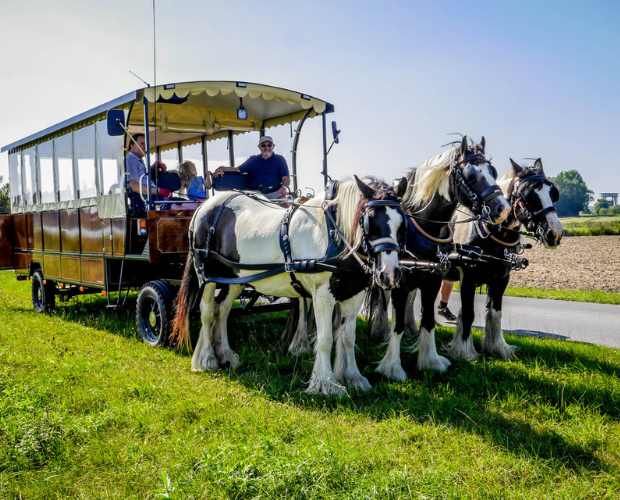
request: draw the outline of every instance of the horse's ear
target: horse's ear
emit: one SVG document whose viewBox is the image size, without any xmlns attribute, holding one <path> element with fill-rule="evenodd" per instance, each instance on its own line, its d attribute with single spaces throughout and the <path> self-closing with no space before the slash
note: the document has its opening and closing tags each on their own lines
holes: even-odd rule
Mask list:
<svg viewBox="0 0 620 500">
<path fill-rule="evenodd" d="M 540 170 L 540 172 L 544 174 L 543 164 L 542 163 L 541 158 L 538 158 L 535 162 L 534 166 L 535 168 Z"/>
<path fill-rule="evenodd" d="M 408 183 L 406 177 L 402 177 L 399 182 L 396 189 L 396 193 L 399 198 L 401 198 L 405 195 L 407 188 Z"/>
<path fill-rule="evenodd" d="M 518 164 L 511 158 L 510 157 L 510 161 L 514 172 L 516 176 L 523 170 L 523 167 L 522 167 Z"/>
<path fill-rule="evenodd" d="M 354 175 L 357 185 L 365 199 L 370 200 L 374 199 L 374 193 L 375 193 L 373 189 L 362 181 L 355 175 Z"/>
<path fill-rule="evenodd" d="M 462 156 L 466 156 L 468 149 L 467 136 L 463 136 L 463 138 L 461 144 L 461 154 Z"/>
<path fill-rule="evenodd" d="M 485 151 L 486 141 L 484 136 L 483 135 L 481 141 L 479 145 L 481 149 L 483 154 L 484 154 Z"/>
</svg>

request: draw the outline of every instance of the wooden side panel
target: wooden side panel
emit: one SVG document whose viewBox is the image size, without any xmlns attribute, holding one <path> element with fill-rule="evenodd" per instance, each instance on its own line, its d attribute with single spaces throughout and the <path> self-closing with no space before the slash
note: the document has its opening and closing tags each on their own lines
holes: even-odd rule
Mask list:
<svg viewBox="0 0 620 500">
<path fill-rule="evenodd" d="M 82 278 L 82 282 L 85 284 L 89 284 L 102 286 L 105 284 L 105 280 L 104 259 L 99 257 L 91 257 L 81 256 Z"/>
<path fill-rule="evenodd" d="M 41 221 L 42 219 L 40 211 L 32 214 L 33 238 L 33 249 L 37 251 L 43 251 L 43 243 L 42 226 Z"/>
<path fill-rule="evenodd" d="M 10 214 L 0 214 L 0 270 L 14 269 L 14 261 L 13 256 L 14 244 L 13 221 L 13 216 Z"/>
<path fill-rule="evenodd" d="M 113 249 L 112 226 L 112 219 L 106 219 L 102 221 L 103 241 L 103 254 L 106 256 L 113 256 Z"/>
<path fill-rule="evenodd" d="M 189 226 L 193 215 L 193 211 L 148 211 L 148 225 L 150 262 L 180 262 L 185 261 L 189 250 L 188 235 Z"/>
<path fill-rule="evenodd" d="M 114 219 L 112 222 L 113 244 L 113 252 L 115 256 L 125 256 L 125 243 L 126 235 L 127 219 Z"/>
<path fill-rule="evenodd" d="M 58 211 L 42 212 L 42 224 L 43 246 L 46 251 L 61 251 L 60 242 L 60 234 L 59 215 Z"/>
<path fill-rule="evenodd" d="M 13 214 L 14 240 L 14 248 L 17 250 L 27 250 L 28 247 L 27 242 L 27 233 L 26 214 Z"/>
<path fill-rule="evenodd" d="M 60 231 L 61 237 L 61 247 L 63 252 L 78 253 L 80 252 L 79 228 L 79 213 L 78 209 L 60 210 L 60 223 L 61 227 Z"/>
<path fill-rule="evenodd" d="M 80 255 L 61 255 L 61 279 L 69 281 L 77 282 L 81 282 L 80 267 Z"/>
<path fill-rule="evenodd" d="M 80 222 L 81 252 L 84 254 L 92 254 L 103 255 L 103 230 L 102 221 L 99 216 L 97 207 L 88 207 L 86 208 L 80 209 Z"/>
<path fill-rule="evenodd" d="M 61 269 L 61 258 L 60 254 L 43 253 L 42 259 L 43 269 L 43 273 L 46 278 L 60 280 L 62 276 Z"/>
<path fill-rule="evenodd" d="M 33 215 L 35 214 L 30 213 L 26 215 L 27 221 L 26 225 L 27 231 L 27 247 L 30 251 L 34 249 L 34 238 Z"/>
<path fill-rule="evenodd" d="M 16 251 L 14 254 L 14 262 L 16 273 L 26 275 L 30 274 L 29 273 L 31 258 L 32 256 L 30 252 Z"/>
</svg>

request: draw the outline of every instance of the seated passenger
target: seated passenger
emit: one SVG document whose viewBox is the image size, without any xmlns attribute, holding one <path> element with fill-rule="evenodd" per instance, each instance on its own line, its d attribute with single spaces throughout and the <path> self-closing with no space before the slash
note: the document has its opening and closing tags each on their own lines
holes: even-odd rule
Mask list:
<svg viewBox="0 0 620 500">
<path fill-rule="evenodd" d="M 220 166 L 213 173 L 214 176 L 222 176 L 226 172 L 238 172 L 247 173 L 250 177 L 250 189 L 262 192 L 268 199 L 284 199 L 288 194 L 288 187 L 290 184 L 290 176 L 286 159 L 282 156 L 274 153 L 273 151 L 275 144 L 270 136 L 264 136 L 260 138 L 258 146 L 262 154 L 252 156 L 237 168 Z"/>
<path fill-rule="evenodd" d="M 137 194 L 141 192 L 146 199 L 148 195 L 147 186 L 147 177 L 143 177 L 142 186 L 140 186 L 140 177 L 146 173 L 146 168 L 142 160 L 145 155 L 146 146 L 145 135 L 141 133 L 133 135 L 134 140 L 137 145 L 132 141 L 129 148 L 129 153 L 126 157 L 126 168 L 128 183 L 132 191 Z M 168 200 L 171 193 L 168 189 L 158 188 L 153 180 L 151 184 L 150 190 L 155 201 L 162 200 Z M 136 203 L 140 205 L 135 207 L 138 210 L 144 210 L 144 205 L 139 198 Z"/>
<path fill-rule="evenodd" d="M 211 189 L 211 183 L 208 171 L 206 180 L 201 176 L 197 176 L 197 172 L 195 164 L 190 161 L 184 161 L 179 167 L 179 174 L 181 185 L 179 192 L 185 195 L 191 200 L 197 201 L 194 203 L 185 203 L 172 205 L 172 209 L 196 209 L 202 201 L 204 201 L 207 197 L 205 189 Z"/>
</svg>

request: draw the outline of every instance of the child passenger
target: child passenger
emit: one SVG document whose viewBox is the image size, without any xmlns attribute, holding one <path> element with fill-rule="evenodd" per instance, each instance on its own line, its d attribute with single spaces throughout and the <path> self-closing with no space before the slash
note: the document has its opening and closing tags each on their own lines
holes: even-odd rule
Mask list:
<svg viewBox="0 0 620 500">
<path fill-rule="evenodd" d="M 210 172 L 208 172 L 206 181 L 202 176 L 198 176 L 195 164 L 190 161 L 184 161 L 179 167 L 179 175 L 181 183 L 179 192 L 185 195 L 191 200 L 196 201 L 196 203 L 186 203 L 173 205 L 172 209 L 196 209 L 207 197 L 205 189 L 211 189 Z"/>
</svg>

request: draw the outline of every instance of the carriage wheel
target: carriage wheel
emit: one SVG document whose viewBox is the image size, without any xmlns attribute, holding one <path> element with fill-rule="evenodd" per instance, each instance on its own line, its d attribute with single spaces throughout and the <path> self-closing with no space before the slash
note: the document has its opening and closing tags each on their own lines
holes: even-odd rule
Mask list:
<svg viewBox="0 0 620 500">
<path fill-rule="evenodd" d="M 40 313 L 49 313 L 55 309 L 55 287 L 54 283 L 48 282 L 46 285 L 41 270 L 36 270 L 32 277 L 32 298 L 34 310 Z"/>
<path fill-rule="evenodd" d="M 167 345 L 170 327 L 169 322 L 171 318 L 172 300 L 172 294 L 169 287 L 164 283 L 160 281 L 153 281 L 145 284 L 141 289 L 138 296 L 136 310 L 136 315 L 138 331 L 143 342 L 154 347 L 160 345 Z"/>
</svg>

